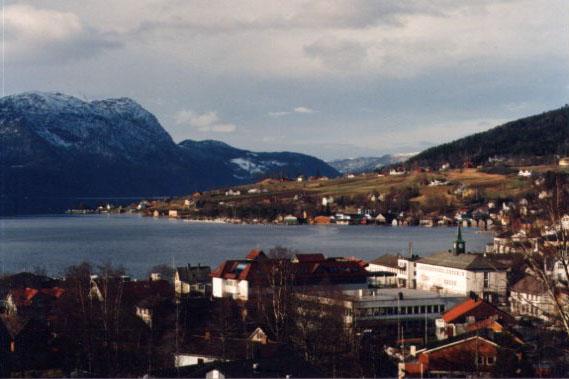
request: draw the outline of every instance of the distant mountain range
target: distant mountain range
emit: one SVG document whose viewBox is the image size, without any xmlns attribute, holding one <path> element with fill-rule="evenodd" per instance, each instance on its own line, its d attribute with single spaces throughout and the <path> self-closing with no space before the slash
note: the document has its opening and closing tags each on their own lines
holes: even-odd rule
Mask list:
<svg viewBox="0 0 569 379">
<path fill-rule="evenodd" d="M 430 148 L 409 159 L 406 164 L 410 166 L 415 165 L 433 167 L 438 167 L 443 164 L 448 163 L 455 167 L 462 167 L 466 162 L 476 166 L 485 164 L 494 159 L 499 161 L 510 160 L 525 164 L 551 163 L 555 162 L 557 156 L 569 156 L 569 105 L 561 108 L 510 122 L 483 132 Z"/>
<path fill-rule="evenodd" d="M 382 167 L 405 161 L 417 153 L 411 153 L 407 154 L 388 154 L 378 157 L 364 157 L 344 159 L 329 161 L 328 164 L 343 174 L 349 174 L 351 173 L 356 174 L 366 172 L 371 172 Z"/>
<path fill-rule="evenodd" d="M 238 149 L 217 141 L 186 141 L 176 144 L 153 115 L 131 99 L 123 98 L 87 102 L 65 94 L 32 92 L 0 98 L 0 214 L 61 211 L 65 207 L 75 206 L 80 199 L 97 198 L 127 198 L 180 195 L 216 187 L 248 183 L 267 176 L 324 175 L 334 177 L 339 173 L 323 161 L 307 155 L 287 152 L 259 153 Z"/>
</svg>

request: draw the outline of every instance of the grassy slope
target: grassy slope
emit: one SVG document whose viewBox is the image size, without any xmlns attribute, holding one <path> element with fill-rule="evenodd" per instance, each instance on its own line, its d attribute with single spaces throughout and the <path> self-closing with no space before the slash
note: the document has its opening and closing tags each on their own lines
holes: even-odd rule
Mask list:
<svg viewBox="0 0 569 379">
<path fill-rule="evenodd" d="M 516 196 L 521 194 L 530 187 L 530 180 L 519 178 L 515 175 L 503 175 L 482 173 L 473 168 L 464 170 L 453 170 L 443 173 L 412 173 L 402 176 L 387 176 L 379 177 L 374 174 L 356 177 L 351 179 L 343 178 L 325 181 L 270 183 L 257 184 L 240 187 L 244 192 L 250 188 L 264 188 L 268 190 L 270 195 L 286 198 L 302 192 L 313 195 L 324 196 L 344 196 L 349 197 L 357 195 L 366 195 L 374 191 L 381 193 L 387 193 L 392 189 L 396 190 L 415 186 L 419 188 L 420 196 L 413 200 L 423 203 L 428 197 L 441 196 L 456 199 L 456 195 L 448 195 L 449 190 L 453 190 L 462 184 L 473 190 L 484 191 L 489 198 Z M 449 180 L 453 185 L 430 187 L 419 183 L 436 178 Z M 229 200 L 251 199 L 264 197 L 268 194 L 258 194 L 250 195 L 246 193 L 242 196 L 225 198 Z M 226 196 L 218 196 L 220 200 Z"/>
</svg>

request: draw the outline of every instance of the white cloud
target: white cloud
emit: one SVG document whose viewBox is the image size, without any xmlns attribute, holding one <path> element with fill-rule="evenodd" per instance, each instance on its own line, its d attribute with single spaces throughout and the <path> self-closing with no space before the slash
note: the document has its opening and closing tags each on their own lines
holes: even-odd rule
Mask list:
<svg viewBox="0 0 569 379">
<path fill-rule="evenodd" d="M 219 118 L 216 112 L 211 111 L 200 114 L 190 110 L 181 110 L 175 114 L 174 118 L 177 125 L 187 125 L 203 132 L 230 133 L 235 132 L 237 128 L 235 124 L 225 122 Z"/>
<path fill-rule="evenodd" d="M 122 18 L 109 26 L 109 21 L 98 21 L 113 31 L 121 31 L 136 44 L 144 48 L 151 46 L 161 53 L 171 55 L 184 64 L 205 68 L 208 72 L 235 73 L 246 73 L 258 76 L 309 77 L 328 75 L 380 75 L 388 77 L 412 77 L 432 69 L 452 67 L 465 61 L 480 60 L 497 63 L 501 60 L 513 61 L 552 53 L 567 57 L 569 53 L 560 51 L 556 34 L 565 30 L 565 20 L 569 15 L 569 8 L 560 1 L 537 0 L 499 1 L 439 0 L 435 2 L 388 0 L 374 2 L 363 0 L 342 1 L 294 0 L 279 3 L 263 0 L 254 0 L 236 3 L 232 1 L 197 2 L 173 1 L 165 4 L 154 0 L 136 2 L 125 1 L 107 10 L 107 18 L 114 19 L 122 13 Z M 132 20 L 127 17 L 132 11 L 136 16 Z"/>
<path fill-rule="evenodd" d="M 269 112 L 269 116 L 274 117 L 280 117 L 285 116 L 291 114 L 291 112 L 287 111 L 277 111 L 275 112 Z"/>
<path fill-rule="evenodd" d="M 117 48 L 122 45 L 113 33 L 104 33 L 86 24 L 74 12 L 65 12 L 47 9 L 41 9 L 30 5 L 20 4 L 5 6 L 6 59 L 10 62 L 41 64 L 51 62 L 64 62 L 69 60 L 86 58 L 95 55 L 105 49 Z"/>
<path fill-rule="evenodd" d="M 294 107 L 294 112 L 297 113 L 307 113 L 307 114 L 311 113 L 315 113 L 316 111 L 310 108 L 302 106 L 300 106 L 295 108 Z"/>
<path fill-rule="evenodd" d="M 313 109 L 308 107 L 303 106 L 299 106 L 297 107 L 296 107 L 290 111 L 282 111 L 268 112 L 269 116 L 277 118 L 277 117 L 281 117 L 290 115 L 295 113 L 300 114 L 311 114 L 317 112 Z"/>
</svg>

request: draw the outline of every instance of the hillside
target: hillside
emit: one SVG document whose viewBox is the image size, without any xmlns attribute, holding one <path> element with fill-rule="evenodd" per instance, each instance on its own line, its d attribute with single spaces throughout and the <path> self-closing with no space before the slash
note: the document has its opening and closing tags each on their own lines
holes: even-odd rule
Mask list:
<svg viewBox="0 0 569 379">
<path fill-rule="evenodd" d="M 476 166 L 487 163 L 490 158 L 511 159 L 520 164 L 554 163 L 555 156 L 564 156 L 569 154 L 569 106 L 565 107 L 507 123 L 484 132 L 478 133 L 455 141 L 430 148 L 413 157 L 407 161 L 408 166 L 417 166 L 437 168 L 448 162 L 454 167 L 461 167 L 466 163 L 470 163 Z"/>
<path fill-rule="evenodd" d="M 506 175 L 487 173 L 474 169 L 460 169 L 436 173 L 410 172 L 404 175 L 387 175 L 369 174 L 325 180 L 293 181 L 265 180 L 252 184 L 234 187 L 232 192 L 221 190 L 208 191 L 194 196 L 187 196 L 160 202 L 154 202 L 149 212 L 157 210 L 162 214 L 167 214 L 168 209 L 183 209 L 193 218 L 235 218 L 250 221 L 272 222 L 275 218 L 289 214 L 300 215 L 305 212 L 314 216 L 328 211 L 322 203 L 323 198 L 332 200 L 329 211 L 355 214 L 360 209 L 371 209 L 379 213 L 395 215 L 403 212 L 418 215 L 452 215 L 460 209 L 474 208 L 482 205 L 485 201 L 496 200 L 501 201 L 535 195 L 533 180 L 519 177 L 516 173 Z M 549 166 L 529 167 L 537 175 L 556 168 Z M 188 201 L 193 205 L 189 208 L 184 205 Z M 440 183 L 436 185 L 430 184 L 435 180 Z"/>
<path fill-rule="evenodd" d="M 337 175 L 337 171 L 321 160 L 303 154 L 287 153 L 258 153 L 237 149 L 217 141 L 185 141 L 177 145 L 153 115 L 131 99 L 124 98 L 87 102 L 64 94 L 31 92 L 0 98 L 0 214 L 48 212 L 57 212 L 76 205 L 81 201 L 100 198 L 131 198 L 180 195 L 189 192 L 214 188 L 219 186 L 249 183 L 265 176 L 282 175 Z"/>
<path fill-rule="evenodd" d="M 343 174 L 357 174 L 367 172 L 371 172 L 385 166 L 402 162 L 414 155 L 412 154 L 386 154 L 379 157 L 363 157 L 343 159 L 330 161 L 327 163 Z"/>
</svg>

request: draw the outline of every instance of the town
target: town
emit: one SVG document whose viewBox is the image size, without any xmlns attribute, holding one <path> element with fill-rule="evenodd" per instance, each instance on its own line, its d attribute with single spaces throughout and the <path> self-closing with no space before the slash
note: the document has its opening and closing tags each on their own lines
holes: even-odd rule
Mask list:
<svg viewBox="0 0 569 379">
<path fill-rule="evenodd" d="M 163 265 L 151 268 L 147 278 L 130 278 L 122 268 L 109 265 L 94 267 L 87 262 L 67 268 L 63 277 L 53 278 L 40 271 L 5 275 L 0 281 L 0 376 L 82 377 L 103 376 L 202 377 L 437 377 L 443 376 L 544 377 L 567 376 L 569 369 L 567 338 L 569 331 L 566 243 L 569 216 L 564 215 L 538 235 L 524 232 L 523 226 L 514 234 L 499 233 L 483 252 L 472 252 L 462 235 L 462 223 L 457 224 L 455 241 L 448 241 L 448 250 L 418 256 L 410 247 L 408 254 L 384 255 L 368 262 L 354 257 L 329 257 L 322 253 L 304 253 L 277 246 L 267 251 L 253 249 L 241 259 L 224 261 L 214 268 L 194 262 L 178 267 Z M 520 211 L 524 204 L 507 205 L 525 216 L 532 212 Z"/>
</svg>

